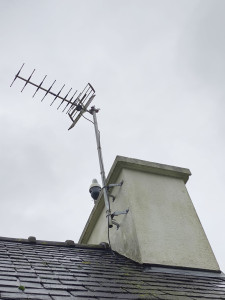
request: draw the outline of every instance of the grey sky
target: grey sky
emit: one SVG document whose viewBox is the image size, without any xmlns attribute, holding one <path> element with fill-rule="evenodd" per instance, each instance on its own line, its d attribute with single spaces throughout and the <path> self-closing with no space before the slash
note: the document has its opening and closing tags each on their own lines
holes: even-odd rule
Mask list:
<svg viewBox="0 0 225 300">
<path fill-rule="evenodd" d="M 0 217 L 2 236 L 23 237 L 34 235 L 39 239 L 55 240 L 78 239 L 86 222 L 93 205 L 88 191 L 92 178 L 100 178 L 94 131 L 90 122 L 82 118 L 75 128 L 68 132 L 70 121 L 67 115 L 57 112 L 56 107 L 49 107 L 50 97 L 41 103 L 41 92 L 32 100 L 33 88 L 29 86 L 20 94 L 23 83 L 17 80 L 11 89 L 9 85 L 22 63 L 26 62 L 22 74 L 26 77 L 36 68 L 33 80 L 38 83 L 47 73 L 46 86 L 57 80 L 54 90 L 58 91 L 65 82 L 65 92 L 72 88 L 81 90 L 89 81 L 96 90 L 95 106 L 102 108 L 98 115 L 106 172 L 108 172 L 116 155 L 121 155 L 189 168 L 193 174 L 187 185 L 188 190 L 221 268 L 225 272 L 225 242 L 223 231 L 225 226 L 224 157 L 224 108 L 225 46 L 224 21 L 225 2 L 216 0 L 160 1 L 105 0 L 59 1 L 18 1 L 0 0 L 0 29 L 1 49 L 0 92 L 1 96 L 0 109 L 1 210 Z"/>
</svg>

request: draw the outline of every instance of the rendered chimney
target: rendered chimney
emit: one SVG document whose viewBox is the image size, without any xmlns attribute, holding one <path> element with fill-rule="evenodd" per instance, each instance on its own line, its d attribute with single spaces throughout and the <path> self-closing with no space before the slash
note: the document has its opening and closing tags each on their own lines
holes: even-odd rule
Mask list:
<svg viewBox="0 0 225 300">
<path fill-rule="evenodd" d="M 185 184 L 191 174 L 188 169 L 154 163 L 140 160 L 117 156 L 111 169 L 106 183 L 119 183 L 122 179 L 124 182 L 121 187 L 114 187 L 110 193 L 117 197 L 113 203 L 111 200 L 111 211 L 122 211 L 129 208 L 129 214 L 115 217 L 116 221 L 121 225 L 117 231 L 115 225 L 110 231 L 110 237 L 112 249 L 136 262 L 175 267 L 195 268 L 208 270 L 219 271 L 219 267 L 188 193 Z M 107 221 L 105 213 L 103 196 L 101 194 L 99 199 L 95 205 L 80 239 L 79 243 L 88 244 L 98 244 L 102 242 L 108 242 L 107 231 Z"/>
</svg>

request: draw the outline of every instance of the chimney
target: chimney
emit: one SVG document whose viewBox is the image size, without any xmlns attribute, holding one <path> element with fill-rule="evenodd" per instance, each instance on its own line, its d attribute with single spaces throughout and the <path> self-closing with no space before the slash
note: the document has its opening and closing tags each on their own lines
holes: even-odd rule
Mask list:
<svg viewBox="0 0 225 300">
<path fill-rule="evenodd" d="M 129 208 L 129 212 L 114 218 L 120 225 L 119 230 L 114 226 L 109 231 L 111 246 L 113 250 L 141 264 L 147 263 L 153 265 L 199 269 L 215 271 L 220 271 L 218 264 L 211 248 L 188 193 L 185 184 L 191 174 L 188 169 L 117 156 L 111 169 L 107 179 L 107 184 L 120 183 L 123 179 L 123 185 L 114 187 L 109 191 L 115 198 L 114 202 L 110 196 L 111 212 L 123 211 Z M 102 192 L 93 209 L 81 236 L 79 243 L 84 244 L 98 244 L 102 242 L 108 242 L 108 230 L 103 197 Z"/>
</svg>

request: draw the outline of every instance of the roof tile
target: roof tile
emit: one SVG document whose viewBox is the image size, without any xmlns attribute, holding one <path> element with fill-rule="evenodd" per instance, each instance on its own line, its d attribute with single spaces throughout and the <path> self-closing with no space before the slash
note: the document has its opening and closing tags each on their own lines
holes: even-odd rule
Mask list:
<svg viewBox="0 0 225 300">
<path fill-rule="evenodd" d="M 37 241 L 33 244 L 29 244 L 26 240 L 23 240 L 0 238 L 0 299 L 26 299 L 47 300 L 108 299 L 144 299 L 181 300 L 225 299 L 225 275 L 212 272 L 203 272 L 191 270 L 174 270 L 140 265 L 122 256 L 112 252 L 108 249 L 102 248 L 98 246 L 86 247 L 82 245 L 76 245 L 69 247 L 64 243 L 60 243 Z M 24 287 L 24 291 L 18 290 L 20 285 Z"/>
</svg>

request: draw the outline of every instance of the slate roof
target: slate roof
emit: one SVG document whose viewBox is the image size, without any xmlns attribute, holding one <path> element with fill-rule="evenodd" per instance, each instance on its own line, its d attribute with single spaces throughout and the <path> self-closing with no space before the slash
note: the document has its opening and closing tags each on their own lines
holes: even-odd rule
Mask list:
<svg viewBox="0 0 225 300">
<path fill-rule="evenodd" d="M 47 300 L 104 299 L 108 300 L 113 299 L 161 299 L 174 300 L 179 299 L 183 300 L 198 299 L 225 299 L 225 277 L 223 273 L 205 272 L 167 268 L 153 267 L 146 265 L 140 265 L 102 246 L 85 246 L 68 242 L 64 243 L 37 241 L 31 239 L 27 240 L 4 238 L 0 238 L 0 299 L 32 299 Z"/>
</svg>

